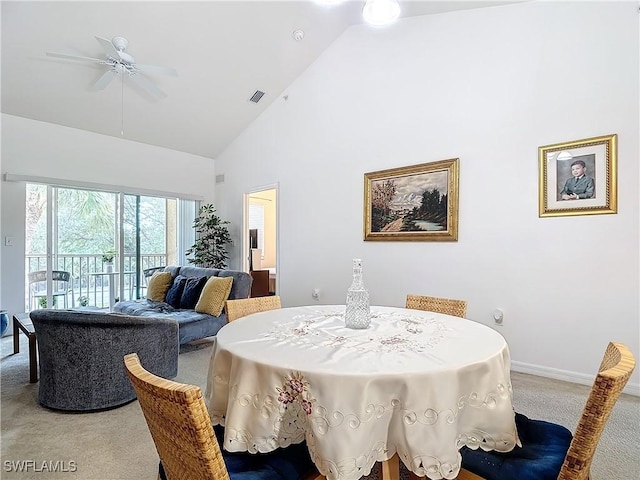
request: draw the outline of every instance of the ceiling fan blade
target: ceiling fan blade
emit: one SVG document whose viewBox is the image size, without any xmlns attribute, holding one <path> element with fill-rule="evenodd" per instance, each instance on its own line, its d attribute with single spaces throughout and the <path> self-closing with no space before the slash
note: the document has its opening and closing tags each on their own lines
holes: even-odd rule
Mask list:
<svg viewBox="0 0 640 480">
<path fill-rule="evenodd" d="M 174 76 L 178 77 L 178 73 L 176 69 L 171 67 L 161 66 L 143 64 L 135 63 L 135 67 L 142 71 L 157 73 Z"/>
<path fill-rule="evenodd" d="M 107 56 L 116 60 L 120 59 L 119 53 L 111 41 L 97 36 L 95 36 L 96 39 L 100 44 L 104 50 Z"/>
<path fill-rule="evenodd" d="M 105 88 L 113 79 L 118 76 L 119 72 L 114 69 L 110 69 L 104 73 L 94 84 L 92 88 L 96 90 L 101 90 Z"/>
<path fill-rule="evenodd" d="M 82 61 L 86 61 L 103 64 L 106 63 L 104 59 L 98 59 L 87 57 L 73 55 L 56 53 L 50 52 L 46 52 L 46 55 L 52 57 L 62 58 Z"/>
<path fill-rule="evenodd" d="M 130 72 L 130 78 L 135 81 L 138 85 L 150 94 L 155 97 L 159 98 L 166 98 L 168 95 L 160 89 L 148 79 L 138 72 Z"/>
</svg>

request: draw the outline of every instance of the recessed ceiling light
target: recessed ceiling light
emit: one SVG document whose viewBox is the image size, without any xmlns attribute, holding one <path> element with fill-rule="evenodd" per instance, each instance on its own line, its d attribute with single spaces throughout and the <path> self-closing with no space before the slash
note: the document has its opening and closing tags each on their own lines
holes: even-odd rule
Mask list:
<svg viewBox="0 0 640 480">
<path fill-rule="evenodd" d="M 395 21 L 399 17 L 400 11 L 400 7 L 397 0 L 367 0 L 363 9 L 363 17 L 368 23 L 376 26 L 380 26 L 389 24 Z"/>
</svg>

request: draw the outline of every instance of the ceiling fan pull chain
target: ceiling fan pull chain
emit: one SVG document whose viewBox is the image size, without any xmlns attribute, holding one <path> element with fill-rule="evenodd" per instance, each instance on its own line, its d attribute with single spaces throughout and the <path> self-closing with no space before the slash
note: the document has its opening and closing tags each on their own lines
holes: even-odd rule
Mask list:
<svg viewBox="0 0 640 480">
<path fill-rule="evenodd" d="M 121 88 L 121 136 L 125 135 L 124 134 L 124 79 L 125 75 L 123 70 L 121 74 L 122 79 Z"/>
</svg>

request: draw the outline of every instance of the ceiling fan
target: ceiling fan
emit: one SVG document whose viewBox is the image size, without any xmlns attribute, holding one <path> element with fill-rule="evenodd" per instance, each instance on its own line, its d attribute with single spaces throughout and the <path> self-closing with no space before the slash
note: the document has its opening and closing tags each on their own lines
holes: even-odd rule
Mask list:
<svg viewBox="0 0 640 480">
<path fill-rule="evenodd" d="M 105 51 L 106 59 L 100 59 L 60 53 L 46 52 L 47 56 L 97 63 L 108 67 L 107 71 L 94 83 L 93 88 L 98 90 L 103 89 L 117 76 L 125 73 L 144 90 L 154 97 L 159 98 L 164 98 L 168 96 L 141 72 L 151 72 L 177 76 L 178 72 L 173 68 L 169 67 L 141 64 L 136 62 L 132 55 L 126 52 L 128 41 L 125 37 L 115 37 L 110 41 L 106 39 L 96 36 L 96 39 Z"/>
</svg>

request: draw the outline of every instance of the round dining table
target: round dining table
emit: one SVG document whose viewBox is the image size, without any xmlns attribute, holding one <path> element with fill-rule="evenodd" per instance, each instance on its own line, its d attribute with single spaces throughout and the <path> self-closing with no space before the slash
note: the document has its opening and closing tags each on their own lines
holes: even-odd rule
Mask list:
<svg viewBox="0 0 640 480">
<path fill-rule="evenodd" d="M 488 326 L 466 319 L 431 312 L 393 307 L 371 307 L 371 323 L 367 329 L 349 329 L 344 324 L 345 305 L 319 305 L 278 309 L 249 315 L 224 326 L 216 336 L 209 368 L 205 395 L 212 423 L 226 426 L 223 447 L 229 451 L 266 452 L 304 441 L 319 472 L 329 480 L 357 480 L 369 474 L 375 463 L 388 461 L 396 454 L 412 473 L 431 479 L 455 479 L 460 469 L 460 448 L 466 446 L 488 450 L 509 451 L 519 444 L 512 404 L 509 348 L 503 336 Z"/>
</svg>

